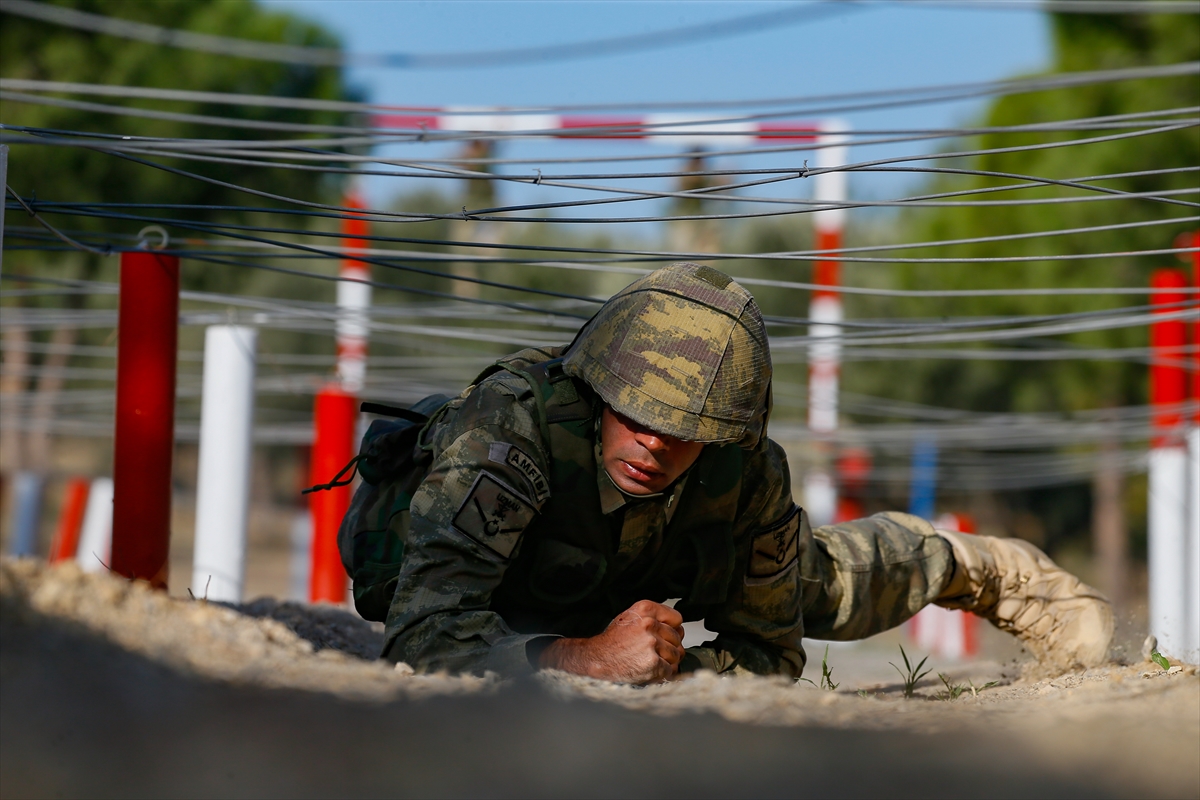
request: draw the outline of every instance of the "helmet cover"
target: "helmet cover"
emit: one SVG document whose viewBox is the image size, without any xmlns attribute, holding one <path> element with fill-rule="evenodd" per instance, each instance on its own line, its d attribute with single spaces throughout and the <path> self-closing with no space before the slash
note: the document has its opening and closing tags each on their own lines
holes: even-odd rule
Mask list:
<svg viewBox="0 0 1200 800">
<path fill-rule="evenodd" d="M 735 442 L 753 449 L 764 435 L 770 404 L 771 359 L 764 323 L 753 296 L 728 276 L 710 267 L 689 263 L 675 263 L 649 274 L 613 296 L 583 328 L 564 358 L 564 372 L 587 382 L 612 409 L 649 429 L 691 442 Z"/>
</svg>

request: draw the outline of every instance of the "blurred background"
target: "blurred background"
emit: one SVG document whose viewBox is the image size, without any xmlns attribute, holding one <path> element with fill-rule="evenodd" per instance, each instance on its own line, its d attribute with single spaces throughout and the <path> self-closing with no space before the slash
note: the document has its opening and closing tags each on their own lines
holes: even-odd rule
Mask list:
<svg viewBox="0 0 1200 800">
<path fill-rule="evenodd" d="M 315 395 L 333 385 L 361 400 L 406 406 L 433 392 L 456 394 L 497 357 L 531 345 L 563 344 L 604 299 L 643 273 L 675 260 L 703 261 L 744 281 L 768 316 L 775 366 L 772 436 L 788 450 L 796 498 L 819 523 L 901 508 L 961 530 L 1027 539 L 1115 599 L 1124 620 L 1145 629 L 1149 451 L 1153 439 L 1195 417 L 1194 388 L 1168 402 L 1166 423 L 1151 408 L 1151 274 L 1171 268 L 1193 287 L 1197 198 L 1200 33 L 1195 2 L 1137 2 L 384 2 L 380 0 L 5 1 L 0 7 L 0 120 L 9 153 L 3 251 L 0 547 L 7 553 L 70 558 L 103 569 L 85 520 L 113 470 L 119 253 L 151 245 L 182 259 L 170 556 L 171 594 L 201 593 L 193 572 L 206 328 L 236 324 L 257 330 L 244 595 L 310 599 L 312 520 L 302 487 L 333 476 L 311 473 Z M 978 631 L 936 619 L 907 633 L 952 656 L 976 651 Z M 1190 332 L 1157 355 L 1193 385 L 1197 348 Z M 1166 311 L 1194 331 L 1195 296 L 1185 291 Z M 369 277 L 369 301 L 344 287 Z"/>
</svg>

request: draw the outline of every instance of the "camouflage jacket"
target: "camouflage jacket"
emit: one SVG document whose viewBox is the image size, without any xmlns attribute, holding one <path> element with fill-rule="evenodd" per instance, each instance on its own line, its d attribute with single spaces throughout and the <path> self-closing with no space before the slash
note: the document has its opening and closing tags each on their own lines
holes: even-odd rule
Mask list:
<svg viewBox="0 0 1200 800">
<path fill-rule="evenodd" d="M 547 636 L 593 636 L 635 601 L 676 599 L 685 620 L 704 619 L 716 639 L 688 649 L 683 669 L 741 670 L 799 676 L 804 666 L 802 635 L 851 639 L 896 624 L 931 599 L 911 591 L 890 594 L 886 608 L 871 602 L 871 565 L 903 560 L 883 552 L 872 526 L 904 540 L 898 548 L 919 549 L 926 535 L 877 517 L 860 521 L 848 536 L 814 537 L 805 515 L 793 502 L 784 451 L 764 436 L 752 451 L 730 444 L 708 444 L 694 466 L 662 494 L 641 499 L 621 494 L 600 465 L 598 415 L 601 405 L 584 382 L 563 375 L 557 351 L 525 350 L 505 360 L 505 367 L 473 385 L 439 411 L 424 437 L 432 461 L 407 510 L 374 515 L 403 549 L 386 624 L 384 656 L 424 671 L 494 671 L 509 675 L 532 670 L 528 645 Z M 376 506 L 399 508 L 393 493 L 383 492 Z"/>
</svg>

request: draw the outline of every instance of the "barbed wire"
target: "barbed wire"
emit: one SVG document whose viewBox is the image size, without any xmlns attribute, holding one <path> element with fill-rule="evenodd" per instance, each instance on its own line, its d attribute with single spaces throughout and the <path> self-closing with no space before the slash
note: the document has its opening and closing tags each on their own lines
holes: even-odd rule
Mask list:
<svg viewBox="0 0 1200 800">
<path fill-rule="evenodd" d="M 352 116 L 444 112 L 272 97 L 256 105 L 349 113 L 348 125 L 315 126 L 81 101 L 46 94 L 98 95 L 127 99 L 253 106 L 252 96 L 0 79 L 0 100 L 246 130 L 246 135 L 295 134 L 292 138 L 175 139 L 0 125 L 0 140 L 13 144 L 82 148 L 292 207 L 46 201 L 14 196 L 16 205 L 44 228 L 10 226 L 8 250 L 53 253 L 76 249 L 94 253 L 125 252 L 137 246 L 131 234 L 77 230 L 45 220 L 95 220 L 115 228 L 127 223 L 160 224 L 187 233 L 162 252 L 194 264 L 274 271 L 292 277 L 337 282 L 343 278 L 295 267 L 343 259 L 453 285 L 453 292 L 372 280 L 368 284 L 425 300 L 355 312 L 374 342 L 405 355 L 373 355 L 363 396 L 401 402 L 454 387 L 504 347 L 563 344 L 604 297 L 543 290 L 524 277 L 498 280 L 454 273 L 459 265 L 586 271 L 601 276 L 639 276 L 666 259 L 787 264 L 825 259 L 864 264 L 1007 264 L 1136 258 L 1196 252 L 1194 246 L 1033 253 L 1017 250 L 953 258 L 945 249 L 1196 224 L 1194 189 L 1177 183 L 1200 166 L 1062 178 L 970 169 L 953 161 L 1175 134 L 1200 126 L 1197 106 L 1007 126 L 839 131 L 837 137 L 749 148 L 739 146 L 746 133 L 727 127 L 795 116 L 899 107 L 1123 81 L 1200 75 L 1200 62 L 836 96 L 696 103 L 702 117 L 603 123 L 571 129 L 573 137 L 653 138 L 694 148 L 684 152 L 515 158 L 394 158 L 349 150 L 399 144 L 427 146 L 426 155 L 459 140 L 547 142 L 564 134 L 528 116 L 601 105 L 453 110 L 468 121 L 504 113 L 524 115 L 529 129 L 410 131 L 364 124 Z M 488 241 L 463 233 L 445 239 L 375 234 L 353 237 L 373 247 L 313 244 L 345 237 L 341 232 L 288 227 L 286 221 L 364 220 L 380 224 L 445 220 L 471 224 L 696 223 L 861 209 L 986 208 L 1118 201 L 1156 204 L 1153 218 L 933 241 L 856 244 L 829 250 L 718 253 Z M 1195 287 L 1185 287 L 1182 302 L 1054 313 L 941 318 L 855 318 L 839 322 L 837 336 L 783 335 L 815 320 L 797 316 L 766 316 L 777 365 L 803 363 L 812 345 L 839 346 L 844 361 L 921 359 L 1031 361 L 1098 360 L 1172 364 L 1194 370 L 1195 344 L 1174 348 L 1076 346 L 1070 337 L 1093 331 L 1143 328 L 1155 322 L 1200 320 Z M 916 441 L 936 439 L 945 450 L 944 488 L 1044 486 L 1080 480 L 1095 471 L 1090 452 L 1052 452 L 1053 448 L 1090 448 L 1105 442 L 1144 446 L 1152 425 L 1145 407 L 1105 410 L 1109 416 L 974 415 L 952 409 L 921 408 L 843 393 L 843 411 L 858 420 L 829 439 L 837 445 L 866 441 L 886 458 L 908 455 Z M 356 209 L 270 193 L 155 161 L 161 158 L 260 169 L 539 186 L 546 202 L 500 205 L 455 214 Z M 6 378 L 66 380 L 71 386 L 54 399 L 53 431 L 111 436 L 115 349 L 92 344 L 67 347 L 5 335 L 3 351 L 96 359 L 2 368 Z M 188 327 L 240 321 L 273 331 L 318 335 L 328 344 L 345 312 L 332 303 L 210 292 L 182 292 L 181 324 Z M 749 193 L 756 186 L 794 183 L 836 172 L 861 176 L 901 174 L 985 179 L 977 186 L 839 203 Z M 1067 287 L 931 290 L 838 286 L 839 294 L 898 298 L 1146 296 L 1151 287 Z M 328 379 L 334 355 L 281 353 L 270 356 L 275 374 L 260 375 L 257 390 L 263 396 L 309 394 Z M 0 324 L 6 331 L 116 326 L 116 308 L 6 308 Z M 63 295 L 113 295 L 117 284 L 5 274 L 5 302 Z M 185 350 L 180 378 L 181 438 L 196 437 L 201 353 Z M 642 216 L 571 217 L 564 210 L 643 202 L 653 209 L 675 201 L 700 202 L 723 213 L 649 213 Z M 307 413 L 281 409 L 256 428 L 259 442 L 305 442 L 312 434 Z M 810 168 L 800 154 L 836 147 L 903 146 L 914 153 Z M 501 171 L 523 164 L 631 163 L 692 157 L 705 159 L 684 169 L 564 168 L 519 174 Z M 1024 137 L 1013 147 L 916 152 L 924 143 L 999 135 Z M 782 368 L 776 382 L 777 406 L 802 408 L 808 387 Z M 735 275 L 745 286 L 808 291 L 831 287 L 798 281 Z M 711 169 L 713 161 L 753 153 L 782 163 L 773 167 Z M 27 429 L 38 394 L 12 394 L 19 429 Z M 541 305 L 465 294 L 464 287 L 539 296 Z M 808 428 L 781 420 L 771 423 L 774 439 L 811 439 Z M 653 183 L 684 178 L 725 182 L 681 192 L 661 189 Z M 876 476 L 883 483 L 908 482 L 908 468 L 883 463 Z M 1141 448 L 1120 451 L 1121 470 L 1135 472 L 1145 468 Z M 1142 191 L 1124 191 L 1103 182 L 1147 178 Z M 213 213 L 239 213 L 239 223 L 197 219 Z M 676 111 L 687 102 L 622 106 Z M 700 133 L 717 146 L 703 152 L 688 142 Z M 378 245 L 454 248 L 455 252 L 424 252 Z M 909 424 L 862 422 L 873 417 L 915 419 Z M 939 250 L 940 256 L 903 257 L 910 250 Z M 762 132 L 761 139 L 797 135 L 797 131 Z M 1020 7 L 1020 0 L 996 1 L 991 6 Z"/>
<path fill-rule="evenodd" d="M 729 100 L 572 104 L 522 106 L 454 107 L 455 116 L 476 116 L 629 111 L 687 111 L 788 105 L 795 114 L 810 116 L 849 110 L 872 110 L 875 106 L 863 105 L 845 108 L 816 105 L 835 102 L 880 100 L 892 107 L 898 102 L 927 103 L 926 95 L 938 98 L 950 94 L 949 100 L 995 95 L 1046 91 L 1122 81 L 1177 77 L 1200 74 L 1200 61 L 1059 73 L 1020 78 L 927 86 L 900 86 L 883 89 L 820 95 Z M 390 112 L 421 115 L 443 111 L 441 107 L 397 105 L 163 88 L 8 78 L 0 78 L 0 89 L 86 94 L 156 100 L 352 113 Z"/>
</svg>

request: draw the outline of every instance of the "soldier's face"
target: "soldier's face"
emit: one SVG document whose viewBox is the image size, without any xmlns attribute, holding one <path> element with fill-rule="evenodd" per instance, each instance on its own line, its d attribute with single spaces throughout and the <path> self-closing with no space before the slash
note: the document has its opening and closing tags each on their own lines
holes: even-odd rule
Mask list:
<svg viewBox="0 0 1200 800">
<path fill-rule="evenodd" d="M 608 475 L 619 488 L 631 495 L 647 495 L 661 492 L 685 472 L 696 460 L 704 447 L 704 443 L 685 441 L 650 430 L 606 407 L 601 419 L 602 463 Z"/>
</svg>

